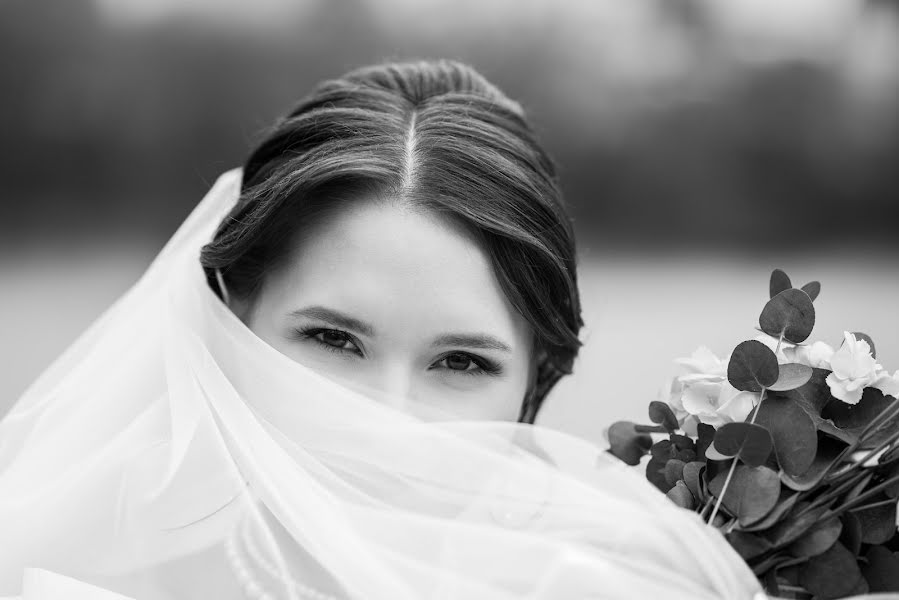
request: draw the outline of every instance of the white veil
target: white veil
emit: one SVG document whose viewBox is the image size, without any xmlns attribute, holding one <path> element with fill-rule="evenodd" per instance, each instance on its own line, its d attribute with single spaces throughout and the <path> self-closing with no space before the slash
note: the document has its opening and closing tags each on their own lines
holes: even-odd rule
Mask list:
<svg viewBox="0 0 899 600">
<path fill-rule="evenodd" d="M 344 388 L 285 357 L 252 334 L 209 288 L 197 256 L 239 194 L 240 170 L 224 173 L 139 281 L 36 381 L 0 424 L 0 596 L 39 598 L 239 599 L 346 598 L 380 600 L 549 598 L 751 598 L 761 590 L 753 575 L 717 531 L 706 527 L 695 515 L 677 508 L 639 475 L 590 443 L 545 427 L 511 423 L 424 419 Z"/>
</svg>

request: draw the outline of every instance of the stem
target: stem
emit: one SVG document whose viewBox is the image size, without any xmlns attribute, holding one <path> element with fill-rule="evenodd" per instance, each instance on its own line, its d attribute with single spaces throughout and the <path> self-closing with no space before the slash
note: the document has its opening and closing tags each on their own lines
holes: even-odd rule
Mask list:
<svg viewBox="0 0 899 600">
<path fill-rule="evenodd" d="M 854 511 L 860 511 L 878 507 L 883 506 L 892 505 L 897 503 L 897 499 L 893 498 L 888 498 L 888 499 L 857 507 L 853 508 Z"/>
<path fill-rule="evenodd" d="M 762 402 L 765 398 L 765 396 L 768 388 L 763 386 L 761 389 L 760 396 L 759 400 L 754 409 L 749 423 L 754 424 Z M 782 345 L 783 339 L 784 339 L 785 329 L 781 331 L 776 348 L 774 352 L 775 356 L 776 357 Z"/>
<path fill-rule="evenodd" d="M 848 490 L 869 474 L 863 470 L 842 483 L 813 500 L 805 509 L 797 512 L 797 517 L 804 514 L 837 498 L 844 492 Z"/>
<path fill-rule="evenodd" d="M 734 472 L 737 462 L 736 456 L 733 460 L 726 478 L 720 495 L 716 500 L 713 510 L 707 522 L 711 527 L 716 517 Z"/>
<path fill-rule="evenodd" d="M 712 506 L 713 497 L 710 497 L 706 502 L 700 512 L 700 518 L 705 519 L 707 515 L 708 511 Z"/>
<path fill-rule="evenodd" d="M 838 515 L 850 509 L 864 501 L 874 496 L 884 489 L 897 482 L 899 482 L 899 475 L 888 478 L 888 479 L 873 487 L 853 500 L 836 509 L 833 514 Z M 894 498 L 893 501 L 897 501 Z"/>
<path fill-rule="evenodd" d="M 858 448 L 874 427 L 878 427 L 885 422 L 899 414 L 899 402 L 895 401 L 889 405 L 870 422 L 856 439 L 840 452 L 836 459 L 826 468 L 822 478 L 827 477 L 831 472 L 835 466 L 842 463 L 844 457 L 849 455 Z M 879 446 L 873 451 L 868 453 L 861 462 L 853 462 L 845 472 L 863 468 L 863 464 L 870 458 L 880 449 L 899 440 L 899 430 L 893 436 Z"/>
<path fill-rule="evenodd" d="M 718 512 L 736 467 L 738 459 L 734 457 L 720 495 L 716 502 L 713 511 L 707 523 L 711 526 Z M 759 400 L 754 409 L 749 423 L 754 424 L 762 402 L 765 398 L 767 387 L 762 386 Z M 775 351 L 774 350 L 775 358 L 780 350 L 784 338 L 785 328 L 780 333 Z"/>
</svg>

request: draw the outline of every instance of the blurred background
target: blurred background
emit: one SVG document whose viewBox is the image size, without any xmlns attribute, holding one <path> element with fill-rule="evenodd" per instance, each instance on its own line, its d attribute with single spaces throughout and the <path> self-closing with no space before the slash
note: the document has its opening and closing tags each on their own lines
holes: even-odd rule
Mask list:
<svg viewBox="0 0 899 600">
<path fill-rule="evenodd" d="M 899 369 L 899 194 L 899 2 L 890 0 L 315 0 L 0 0 L 0 199 L 0 414 L 4 413 L 41 370 L 134 281 L 220 173 L 241 163 L 262 131 L 320 80 L 364 64 L 391 59 L 446 57 L 468 61 L 523 104 L 557 164 L 579 234 L 586 344 L 575 375 L 557 386 L 539 421 L 596 440 L 611 419 L 645 419 L 645 408 L 671 371 L 672 360 L 704 344 L 723 357 L 740 341 L 753 337 L 772 268 L 784 267 L 798 285 L 817 278 L 822 284 L 815 338 L 838 344 L 844 329 L 868 332 L 876 340 L 882 365 Z"/>
</svg>

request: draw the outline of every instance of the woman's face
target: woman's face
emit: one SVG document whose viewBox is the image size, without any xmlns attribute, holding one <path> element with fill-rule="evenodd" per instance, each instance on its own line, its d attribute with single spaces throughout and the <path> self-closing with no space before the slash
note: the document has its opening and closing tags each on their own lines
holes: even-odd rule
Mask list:
<svg viewBox="0 0 899 600">
<path fill-rule="evenodd" d="M 466 230 L 447 219 L 396 202 L 360 201 L 338 210 L 299 238 L 284 265 L 268 274 L 252 306 L 235 307 L 235 311 L 255 334 L 289 357 L 337 381 L 395 405 L 399 409 L 422 414 L 417 408 L 445 410 L 450 418 L 516 420 L 528 386 L 532 353 L 531 328 L 508 302 L 493 273 L 489 258 Z"/>
</svg>

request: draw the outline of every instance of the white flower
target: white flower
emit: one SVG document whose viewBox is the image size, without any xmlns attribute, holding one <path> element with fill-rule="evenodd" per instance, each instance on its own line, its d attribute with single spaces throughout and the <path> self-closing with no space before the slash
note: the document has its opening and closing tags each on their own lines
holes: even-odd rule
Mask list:
<svg viewBox="0 0 899 600">
<path fill-rule="evenodd" d="M 819 341 L 809 345 L 796 345 L 783 340 L 776 355 L 779 364 L 797 363 L 816 368 L 831 370 L 830 362 L 834 352 L 833 348 L 827 344 Z M 778 345 L 778 338 L 764 334 L 753 338 L 765 345 L 774 352 Z"/>
<path fill-rule="evenodd" d="M 691 435 L 696 435 L 696 426 L 700 421 L 717 427 L 726 423 L 744 420 L 758 400 L 758 394 L 740 391 L 731 386 L 727 380 L 727 369 L 728 359 L 721 360 L 705 347 L 699 347 L 690 358 L 683 358 L 676 361 L 681 371 L 664 390 L 663 401 L 667 401 L 685 432 Z"/>
<path fill-rule="evenodd" d="M 880 390 L 883 394 L 899 398 L 899 370 L 898 370 L 891 376 L 885 371 L 878 374 L 877 378 L 870 386 Z"/>
<path fill-rule="evenodd" d="M 788 348 L 784 351 L 788 361 L 806 365 L 810 367 L 831 370 L 831 361 L 835 351 L 832 347 L 823 342 L 817 341 L 810 345 L 804 345 Z"/>
<path fill-rule="evenodd" d="M 868 343 L 863 339 L 859 340 L 851 332 L 844 332 L 844 343 L 831 357 L 831 365 L 832 373 L 827 376 L 826 381 L 834 397 L 842 401 L 853 405 L 859 402 L 863 393 L 863 389 L 878 380 L 879 372 L 882 368 L 875 360 L 871 353 L 871 349 Z"/>
</svg>

